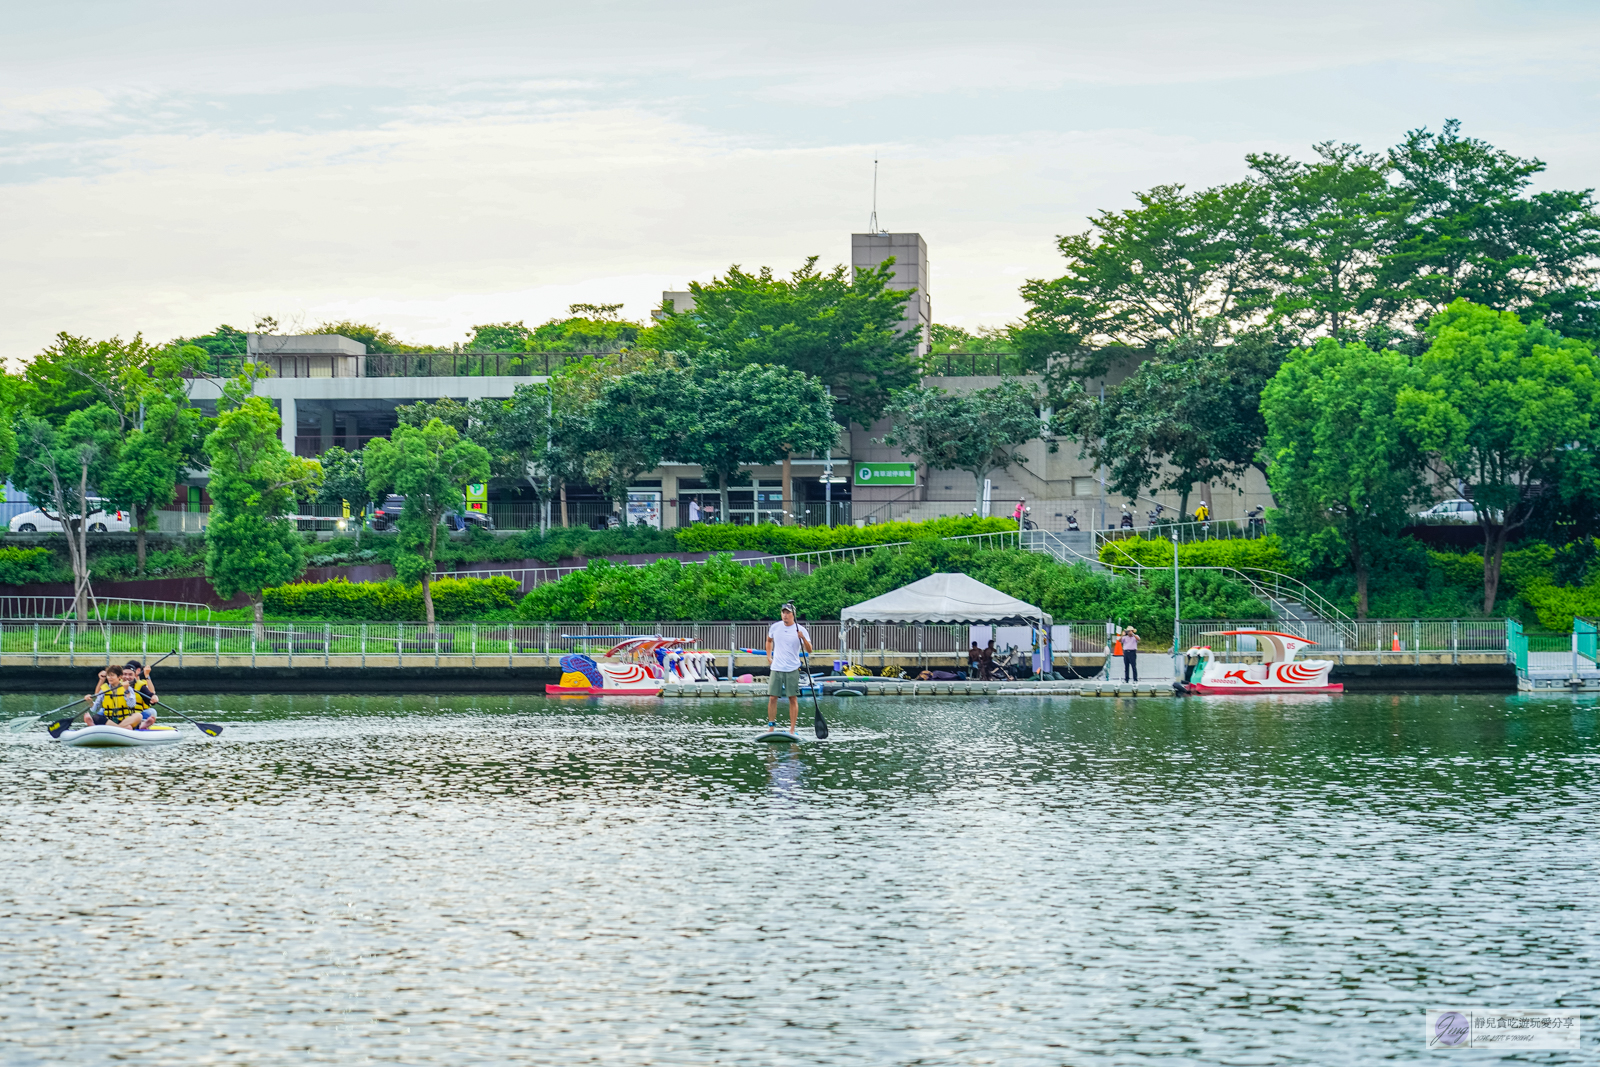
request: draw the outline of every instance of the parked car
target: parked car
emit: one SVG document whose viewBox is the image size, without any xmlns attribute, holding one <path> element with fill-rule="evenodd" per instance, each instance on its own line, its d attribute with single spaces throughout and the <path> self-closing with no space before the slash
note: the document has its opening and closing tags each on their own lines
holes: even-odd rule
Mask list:
<svg viewBox="0 0 1600 1067">
<path fill-rule="evenodd" d="M 9 528 L 12 533 L 35 533 L 62 532 L 62 524 L 44 514 L 43 510 L 37 508 L 17 515 L 10 521 Z M 87 530 L 92 533 L 129 532 L 131 528 L 131 513 L 119 510 L 105 511 L 96 510 L 89 515 Z"/>
<path fill-rule="evenodd" d="M 1433 524 L 1450 523 L 1476 524 L 1480 520 L 1473 501 L 1458 498 L 1439 503 L 1419 513 L 1416 517 L 1419 522 Z"/>
<path fill-rule="evenodd" d="M 405 506 L 405 496 L 390 493 L 374 511 L 372 523 L 373 531 L 385 531 L 395 529 Z M 441 519 L 441 523 L 454 530 L 465 529 L 467 525 L 477 526 L 489 530 L 494 530 L 494 523 L 486 513 L 468 512 L 447 512 Z"/>
</svg>

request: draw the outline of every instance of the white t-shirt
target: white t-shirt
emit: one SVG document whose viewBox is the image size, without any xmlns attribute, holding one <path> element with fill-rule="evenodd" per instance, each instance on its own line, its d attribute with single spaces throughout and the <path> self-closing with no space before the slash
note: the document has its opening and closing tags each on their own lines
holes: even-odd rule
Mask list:
<svg viewBox="0 0 1600 1067">
<path fill-rule="evenodd" d="M 795 671 L 800 669 L 801 638 L 809 639 L 809 632 L 801 625 L 786 626 L 780 621 L 772 624 L 769 628 L 769 637 L 772 641 L 771 667 L 772 671 Z"/>
</svg>

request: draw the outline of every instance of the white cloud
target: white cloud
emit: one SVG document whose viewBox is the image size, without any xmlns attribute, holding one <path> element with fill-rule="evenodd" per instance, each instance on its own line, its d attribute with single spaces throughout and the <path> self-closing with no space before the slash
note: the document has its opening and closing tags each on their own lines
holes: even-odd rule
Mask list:
<svg viewBox="0 0 1600 1067">
<path fill-rule="evenodd" d="M 455 341 L 476 321 L 547 318 L 574 302 L 626 301 L 629 315 L 643 316 L 661 291 L 739 264 L 790 269 L 811 253 L 831 264 L 848 258 L 848 233 L 866 226 L 872 158 L 883 159 L 879 217 L 889 229 L 921 231 L 929 242 L 935 317 L 958 325 L 998 324 L 1021 313 L 1017 285 L 1057 269 L 1053 238 L 1158 181 L 1201 185 L 1242 176 L 1245 151 L 1302 152 L 1315 139 L 1391 144 L 1406 127 L 1461 115 L 1469 133 L 1550 162 L 1549 182 L 1566 187 L 1594 185 L 1594 10 L 1546 6 L 1537 16 L 1492 5 L 1361 0 L 1325 9 L 1263 2 L 973 5 L 936 0 L 916 10 L 830 2 L 786 9 L 704 4 L 670 9 L 630 2 L 557 7 L 490 1 L 452 7 L 396 0 L 378 20 L 363 6 L 295 1 L 223 16 L 210 4 L 128 2 L 90 24 L 42 4 L 24 11 L 0 44 L 0 155 L 10 177 L 0 208 L 9 255 L 0 258 L 0 355 L 35 353 L 57 329 L 170 337 L 262 315 L 373 318 L 418 340 Z"/>
</svg>

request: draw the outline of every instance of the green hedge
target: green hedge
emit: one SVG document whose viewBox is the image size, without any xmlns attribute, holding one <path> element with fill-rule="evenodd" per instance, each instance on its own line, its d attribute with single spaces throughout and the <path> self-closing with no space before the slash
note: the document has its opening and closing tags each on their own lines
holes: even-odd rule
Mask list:
<svg viewBox="0 0 1600 1067">
<path fill-rule="evenodd" d="M 891 522 L 860 527 L 848 526 L 780 526 L 769 524 L 743 526 L 718 524 L 696 525 L 676 531 L 677 543 L 683 551 L 715 551 L 754 550 L 781 554 L 910 541 L 926 538 L 943 538 L 985 533 L 1015 532 L 1016 524 L 1012 519 L 996 517 L 984 519 L 957 516 L 918 522 Z"/>
<path fill-rule="evenodd" d="M 1298 568 L 1285 551 L 1282 543 L 1276 535 L 1257 538 L 1186 542 L 1179 545 L 1179 566 L 1219 566 L 1262 569 L 1298 577 Z M 1109 566 L 1126 565 L 1131 562 L 1148 567 L 1171 568 L 1173 560 L 1173 549 L 1170 541 L 1135 538 L 1125 538 L 1103 542 L 1098 554 L 1101 561 Z"/>
<path fill-rule="evenodd" d="M 263 611 L 275 617 L 327 620 L 419 621 L 425 618 L 420 584 L 408 587 L 396 581 L 353 584 L 342 578 L 327 582 L 294 584 L 265 590 Z M 435 612 L 438 620 L 509 618 L 516 607 L 521 589 L 515 580 L 504 576 L 485 579 L 439 579 L 432 583 Z"/>
</svg>

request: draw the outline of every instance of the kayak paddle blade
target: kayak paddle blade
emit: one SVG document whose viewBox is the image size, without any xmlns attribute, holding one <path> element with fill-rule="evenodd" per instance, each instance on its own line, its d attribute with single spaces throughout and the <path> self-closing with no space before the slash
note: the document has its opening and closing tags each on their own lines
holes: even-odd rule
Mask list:
<svg viewBox="0 0 1600 1067">
<path fill-rule="evenodd" d="M 218 724 L 199 722 L 197 720 L 196 724 L 202 732 L 208 736 L 213 737 L 218 737 L 224 728 Z"/>
<path fill-rule="evenodd" d="M 814 726 L 815 736 L 821 739 L 827 739 L 829 732 L 829 727 L 819 709 L 815 715 Z"/>
<path fill-rule="evenodd" d="M 62 733 L 66 731 L 71 724 L 73 720 L 69 718 L 50 723 L 47 728 L 49 735 L 52 739 L 58 739 Z"/>
</svg>

